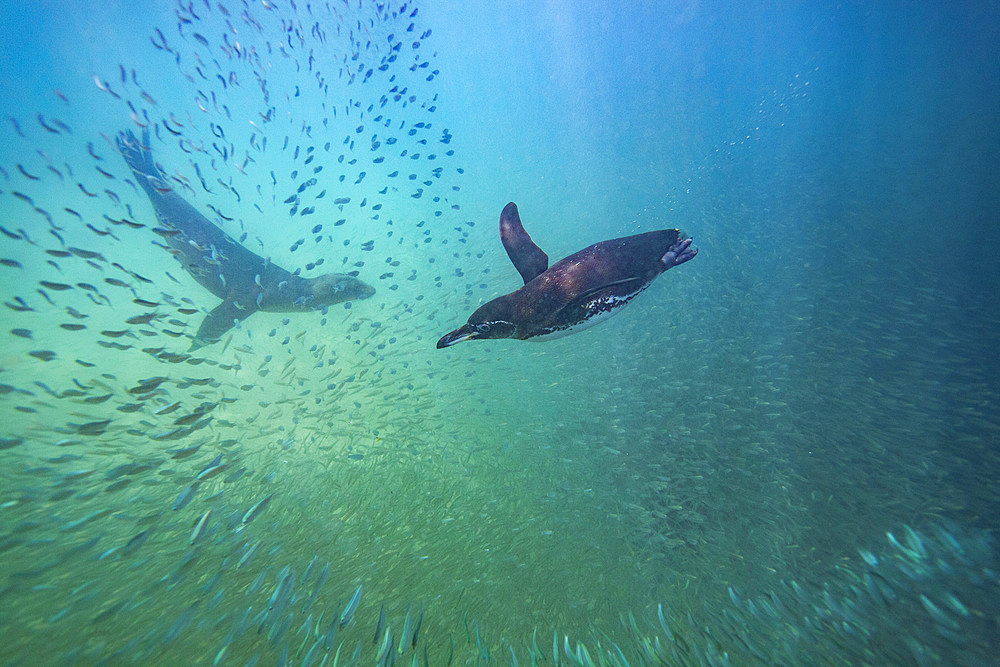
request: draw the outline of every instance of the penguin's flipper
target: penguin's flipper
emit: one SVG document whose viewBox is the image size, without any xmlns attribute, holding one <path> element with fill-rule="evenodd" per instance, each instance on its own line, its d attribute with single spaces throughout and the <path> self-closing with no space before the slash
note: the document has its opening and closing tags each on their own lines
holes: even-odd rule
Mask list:
<svg viewBox="0 0 1000 667">
<path fill-rule="evenodd" d="M 593 301 L 603 299 L 608 301 L 607 307 L 601 309 L 613 310 L 622 305 L 645 288 L 648 282 L 641 277 L 630 277 L 601 284 L 578 294 L 565 305 L 562 310 L 568 312 L 577 309 L 589 310 Z"/>
<path fill-rule="evenodd" d="M 500 219 L 500 230 L 501 240 L 509 257 L 526 284 L 543 272 L 548 268 L 548 256 L 533 242 L 521 223 L 516 205 L 512 201 L 503 208 Z"/>
<path fill-rule="evenodd" d="M 197 332 L 192 342 L 190 351 L 215 343 L 230 329 L 238 322 L 244 319 L 257 310 L 248 308 L 241 309 L 234 301 L 225 300 L 206 315 Z"/>
</svg>

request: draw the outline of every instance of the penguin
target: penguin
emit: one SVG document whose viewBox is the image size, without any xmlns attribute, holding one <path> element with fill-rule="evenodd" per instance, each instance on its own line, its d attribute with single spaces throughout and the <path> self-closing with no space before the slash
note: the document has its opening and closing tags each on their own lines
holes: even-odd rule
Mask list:
<svg viewBox="0 0 1000 667">
<path fill-rule="evenodd" d="M 341 302 L 372 297 L 375 289 L 352 275 L 332 273 L 306 279 L 294 274 L 247 249 L 200 213 L 171 187 L 167 178 L 153 160 L 148 129 L 145 129 L 141 141 L 130 131 L 120 133 L 117 139 L 118 149 L 151 202 L 161 227 L 153 230 L 164 238 L 163 245 L 196 281 L 223 301 L 206 315 L 192 341 L 189 352 L 218 341 L 225 332 L 257 311 L 274 312 L 297 312 L 318 309 Z"/>
<path fill-rule="evenodd" d="M 516 204 L 509 202 L 500 215 L 500 236 L 507 254 L 525 282 L 520 289 L 487 302 L 470 316 L 467 323 L 442 337 L 437 344 L 438 350 L 466 340 L 509 338 L 540 341 L 569 335 L 605 320 L 617 313 L 643 291 L 662 273 L 695 257 L 698 251 L 691 246 L 692 240 L 677 229 L 655 231 L 599 242 L 548 266 L 548 256 L 532 240 L 522 225 Z"/>
</svg>

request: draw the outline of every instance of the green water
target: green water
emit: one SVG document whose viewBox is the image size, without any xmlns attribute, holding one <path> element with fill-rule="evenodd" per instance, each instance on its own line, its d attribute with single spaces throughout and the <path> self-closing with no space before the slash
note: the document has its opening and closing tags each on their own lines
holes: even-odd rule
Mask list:
<svg viewBox="0 0 1000 667">
<path fill-rule="evenodd" d="M 17 6 L 3 31 L 6 59 L 0 208 L 4 342 L 0 352 L 0 650 L 1 664 L 985 664 L 997 653 L 997 330 L 997 90 L 989 42 L 996 12 L 867 6 L 811 11 L 773 8 L 537 7 L 381 6 L 209 5 L 205 7 L 67 9 L 70 30 L 57 12 Z M 434 343 L 484 303 L 521 286 L 496 232 L 499 212 L 509 199 L 552 262 L 603 239 L 680 226 L 693 237 L 699 256 L 659 278 L 619 315 L 592 329 L 553 341 L 481 340 L 437 350 Z M 152 148 L 173 188 L 248 249 L 302 275 L 356 271 L 377 293 L 321 312 L 254 313 L 212 346 L 187 351 L 204 313 L 220 303 L 162 248 L 153 209 L 109 141 L 145 120 L 156 128 Z M 952 55 L 962 43 L 975 68 Z"/>
</svg>

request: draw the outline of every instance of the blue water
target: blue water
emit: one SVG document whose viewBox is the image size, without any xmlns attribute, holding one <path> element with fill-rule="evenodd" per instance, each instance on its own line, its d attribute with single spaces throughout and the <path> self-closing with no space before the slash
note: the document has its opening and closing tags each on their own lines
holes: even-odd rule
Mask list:
<svg viewBox="0 0 1000 667">
<path fill-rule="evenodd" d="M 0 664 L 608 664 L 985 664 L 997 655 L 997 558 L 1000 287 L 1000 15 L 995 6 L 897 3 L 539 3 L 199 2 L 9 5 L 0 32 L 0 290 L 3 302 L 0 359 Z M 522 286 L 496 232 L 500 212 L 510 200 L 551 263 L 597 241 L 675 227 L 693 237 L 698 257 L 669 271 L 608 322 L 553 341 L 470 340 L 439 351 L 434 344 L 483 304 Z M 119 131 L 146 129 L 166 187 L 262 259 L 306 277 L 348 272 L 375 288 L 374 296 L 299 312 L 255 312 L 205 348 L 188 350 L 205 313 L 221 303 L 163 248 L 176 239 L 114 147 Z M 205 270 L 225 272 L 216 248 L 202 248 Z"/>
</svg>

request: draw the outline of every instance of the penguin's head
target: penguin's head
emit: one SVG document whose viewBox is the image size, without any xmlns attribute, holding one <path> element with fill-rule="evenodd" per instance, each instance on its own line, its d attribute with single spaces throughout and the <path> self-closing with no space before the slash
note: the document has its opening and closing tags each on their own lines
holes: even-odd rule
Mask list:
<svg viewBox="0 0 1000 667">
<path fill-rule="evenodd" d="M 473 313 L 466 324 L 441 338 L 437 344 L 438 350 L 466 340 L 475 339 L 486 339 L 517 338 L 517 326 L 514 322 L 516 315 L 509 294 L 486 303 Z"/>
<path fill-rule="evenodd" d="M 331 273 L 319 276 L 311 280 L 312 301 L 310 305 L 315 308 L 325 305 L 331 305 L 346 301 L 369 298 L 375 293 L 375 289 L 352 275 Z"/>
<path fill-rule="evenodd" d="M 475 322 L 470 322 L 442 337 L 437 344 L 437 349 L 441 349 L 466 340 L 475 339 L 494 339 L 515 337 L 516 331 L 516 326 L 509 322 L 502 320 Z"/>
</svg>

